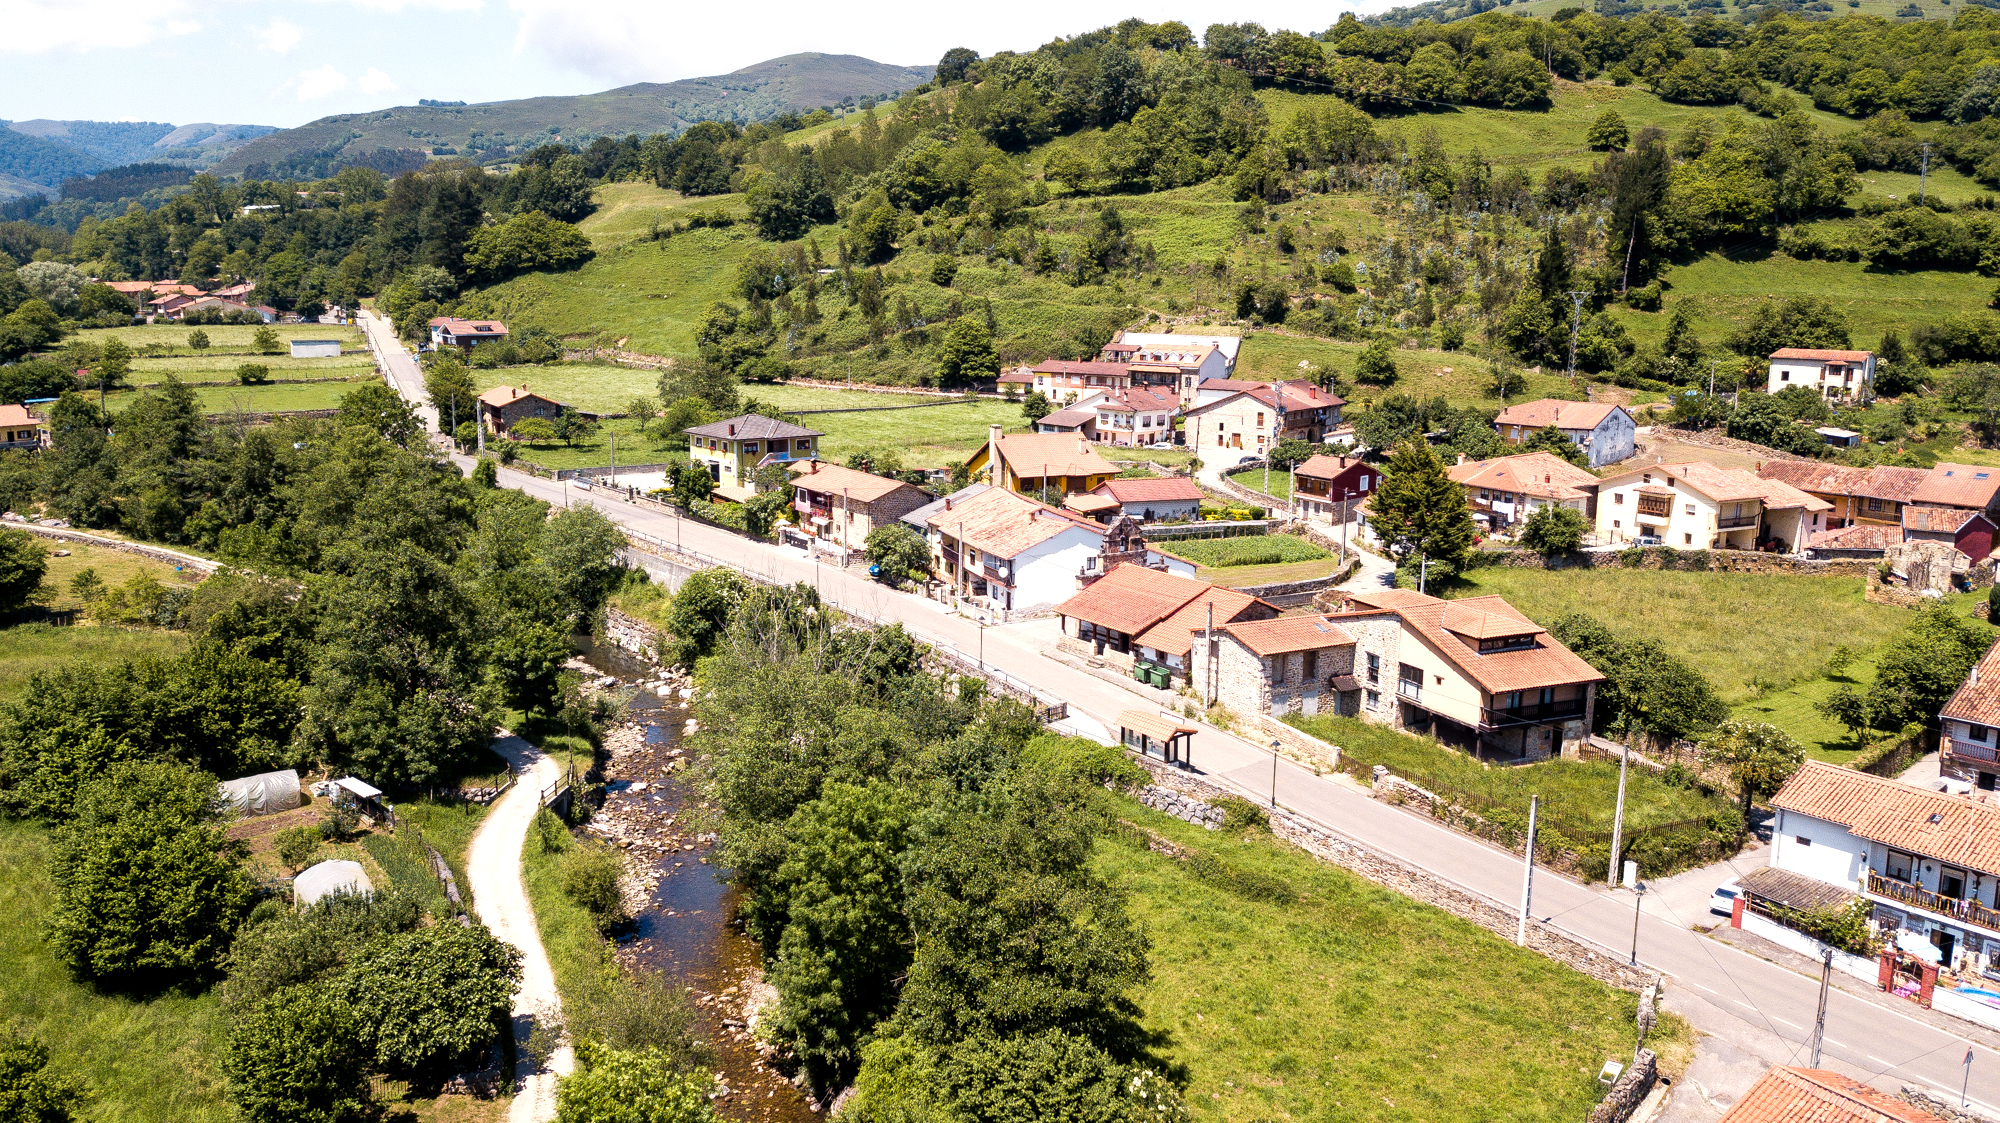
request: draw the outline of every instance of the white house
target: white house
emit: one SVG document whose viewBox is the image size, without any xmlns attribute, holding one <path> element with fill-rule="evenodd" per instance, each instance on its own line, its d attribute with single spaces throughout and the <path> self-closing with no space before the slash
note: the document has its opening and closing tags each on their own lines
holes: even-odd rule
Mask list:
<svg viewBox="0 0 2000 1123">
<path fill-rule="evenodd" d="M 1907 950 L 1929 948 L 1922 954 L 1949 969 L 1977 971 L 2000 964 L 2000 806 L 1816 761 L 1808 761 L 1771 800 L 1776 812 L 1770 866 L 1855 893 L 1871 903 L 1874 923 L 1890 945 Z"/>
<path fill-rule="evenodd" d="M 1762 549 L 1781 543 L 1784 552 L 1800 551 L 1810 537 L 1814 515 L 1829 511 L 1833 505 L 1786 483 L 1739 469 L 1726 469 L 1701 461 L 1647 466 L 1604 477 L 1597 485 L 1595 534 L 1602 545 L 1646 541 L 1679 549 Z"/>
<path fill-rule="evenodd" d="M 501 322 L 488 320 L 470 320 L 440 316 L 428 321 L 433 347 L 453 346 L 469 351 L 478 345 L 505 341 L 509 334 L 508 329 Z"/>
<path fill-rule="evenodd" d="M 1010 612 L 1057 605 L 1120 562 L 1135 562 L 1192 578 L 1194 563 L 1148 547 L 1136 532 L 1136 523 L 1127 517 L 1108 527 L 1080 514 L 1045 504 L 1004 488 L 994 487 L 960 499 L 953 495 L 924 519 L 936 576 L 958 596 Z"/>
<path fill-rule="evenodd" d="M 1983 791 L 1994 791 L 2000 784 L 2000 642 L 1996 642 L 1976 665 L 1940 712 L 1941 741 L 1940 774 L 1957 779 Z"/>
<path fill-rule="evenodd" d="M 1771 354 L 1767 390 L 1773 394 L 1791 386 L 1802 386 L 1811 389 L 1830 401 L 1866 404 L 1874 399 L 1875 358 L 1872 352 L 1830 349 L 1784 348 Z"/>
<path fill-rule="evenodd" d="M 1508 407 L 1496 417 L 1494 424 L 1499 436 L 1507 444 L 1520 444 L 1541 429 L 1553 427 L 1561 431 L 1586 453 L 1589 467 L 1596 468 L 1623 460 L 1633 455 L 1636 448 L 1636 422 L 1622 406 L 1611 404 L 1544 399 Z"/>
</svg>

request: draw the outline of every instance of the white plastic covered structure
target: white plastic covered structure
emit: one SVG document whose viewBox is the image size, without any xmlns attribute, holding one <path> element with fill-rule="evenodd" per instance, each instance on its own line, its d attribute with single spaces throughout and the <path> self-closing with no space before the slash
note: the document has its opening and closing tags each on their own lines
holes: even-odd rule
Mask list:
<svg viewBox="0 0 2000 1123">
<path fill-rule="evenodd" d="M 288 769 L 224 781 L 218 784 L 222 798 L 240 815 L 254 816 L 294 809 L 300 805 L 300 780 L 296 771 Z"/>
<path fill-rule="evenodd" d="M 293 883 L 294 898 L 298 907 L 308 907 L 323 897 L 334 893 L 365 894 L 372 892 L 373 887 L 362 866 L 357 862 L 350 860 L 328 860 L 310 867 L 297 875 Z"/>
</svg>

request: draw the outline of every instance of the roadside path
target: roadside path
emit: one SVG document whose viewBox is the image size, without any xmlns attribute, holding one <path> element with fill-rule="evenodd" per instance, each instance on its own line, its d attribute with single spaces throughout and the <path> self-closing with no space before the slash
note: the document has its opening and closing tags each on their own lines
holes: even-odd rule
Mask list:
<svg viewBox="0 0 2000 1123">
<path fill-rule="evenodd" d="M 900 623 L 922 642 L 948 645 L 1068 703 L 1074 731 L 1115 742 L 1117 714 L 1139 701 L 1133 692 L 1048 657 L 1034 621 L 983 629 L 938 603 L 899 593 L 866 578 L 865 570 L 818 564 L 800 550 L 753 542 L 720 528 L 639 507 L 603 489 L 585 490 L 502 468 L 499 482 L 560 506 L 592 504 L 619 525 L 695 550 L 769 581 L 814 584 L 828 603 L 875 621 Z M 1709 888 L 1735 875 L 1731 868 L 1712 868 L 1686 877 L 1681 893 L 1647 894 L 1639 921 L 1639 960 L 1670 976 L 1668 1006 L 1763 1065 L 1806 1063 L 1817 1002 L 1817 982 L 1690 930 L 1721 920 L 1697 906 L 1692 883 L 1706 880 Z M 1319 776 L 1257 742 L 1202 724 L 1192 755 L 1200 773 L 1262 799 L 1276 801 L 1359 842 L 1518 908 L 1522 875 L 1521 857 L 1370 797 L 1365 788 L 1342 776 Z M 1967 1040 L 1837 989 L 1830 998 L 1823 1063 L 1892 1091 L 1905 1079 L 1943 1090 L 1958 1088 Z M 1612 949 L 1630 949 L 1635 924 L 1632 894 L 1580 884 L 1539 869 L 1535 881 L 1535 920 Z M 1977 1045 L 1971 1085 L 1973 1100 L 2000 1105 L 2000 1053 Z M 420 401 L 421 381 L 413 357 L 394 345 L 379 352 L 400 390 Z M 634 551 L 634 560 L 655 572 L 667 572 L 664 560 Z M 1381 581 L 1380 571 L 1365 570 L 1356 582 Z M 470 470 L 471 458 L 457 457 L 461 470 Z"/>
<path fill-rule="evenodd" d="M 528 1042 L 539 1017 L 560 1013 L 561 1001 L 523 879 L 522 855 L 527 833 L 540 807 L 540 792 L 561 776 L 558 764 L 520 737 L 509 734 L 496 739 L 491 746 L 516 769 L 517 783 L 494 803 L 471 840 L 465 861 L 475 912 L 497 938 L 519 950 L 522 956 L 522 980 L 514 998 L 511 1021 L 515 1047 L 514 1096 L 508 1116 L 509 1123 L 542 1123 L 555 1115 L 555 1082 L 572 1070 L 573 1053 L 566 1043 L 551 1058 L 547 1071 L 538 1070 L 528 1052 Z"/>
</svg>

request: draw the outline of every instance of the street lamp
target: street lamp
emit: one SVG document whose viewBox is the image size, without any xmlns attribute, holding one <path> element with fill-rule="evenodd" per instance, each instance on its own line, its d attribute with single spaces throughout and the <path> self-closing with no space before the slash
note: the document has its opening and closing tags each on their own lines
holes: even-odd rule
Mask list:
<svg viewBox="0 0 2000 1123">
<path fill-rule="evenodd" d="M 1279 751 L 1281 747 L 1281 742 L 1274 738 L 1270 743 L 1272 754 L 1272 775 L 1270 804 L 1273 809 L 1277 808 L 1276 797 L 1276 788 Z"/>
</svg>

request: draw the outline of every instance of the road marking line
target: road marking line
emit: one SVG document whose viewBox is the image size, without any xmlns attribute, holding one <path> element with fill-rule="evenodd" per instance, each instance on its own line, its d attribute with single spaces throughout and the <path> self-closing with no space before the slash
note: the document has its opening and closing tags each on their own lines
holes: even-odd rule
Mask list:
<svg viewBox="0 0 2000 1123">
<path fill-rule="evenodd" d="M 1803 1027 L 1784 1018 L 1772 1015 L 1772 1020 L 1791 1026 L 1796 1029 L 1803 1029 Z"/>
<path fill-rule="evenodd" d="M 1872 1055 L 1868 1055 L 1869 1059 L 1879 1064 L 1893 1068 L 1900 1067 L 1893 1062 L 1888 1061 L 1871 1054 Z"/>
<path fill-rule="evenodd" d="M 1832 1044 L 1841 1048 L 1851 1048 L 1848 1045 L 1835 1039 L 1828 1037 L 1824 1037 L 1823 1040 L 1827 1043 Z"/>
<path fill-rule="evenodd" d="M 1733 999 L 1737 1004 L 1746 1008 L 1749 1009 L 1755 1010 L 1755 1007 L 1749 1003 L 1739 999 Z"/>
<path fill-rule="evenodd" d="M 1712 994 L 1717 994 L 1718 992 L 1704 985 L 1689 979 L 1683 979 L 1687 984 L 1698 988 Z"/>
</svg>

